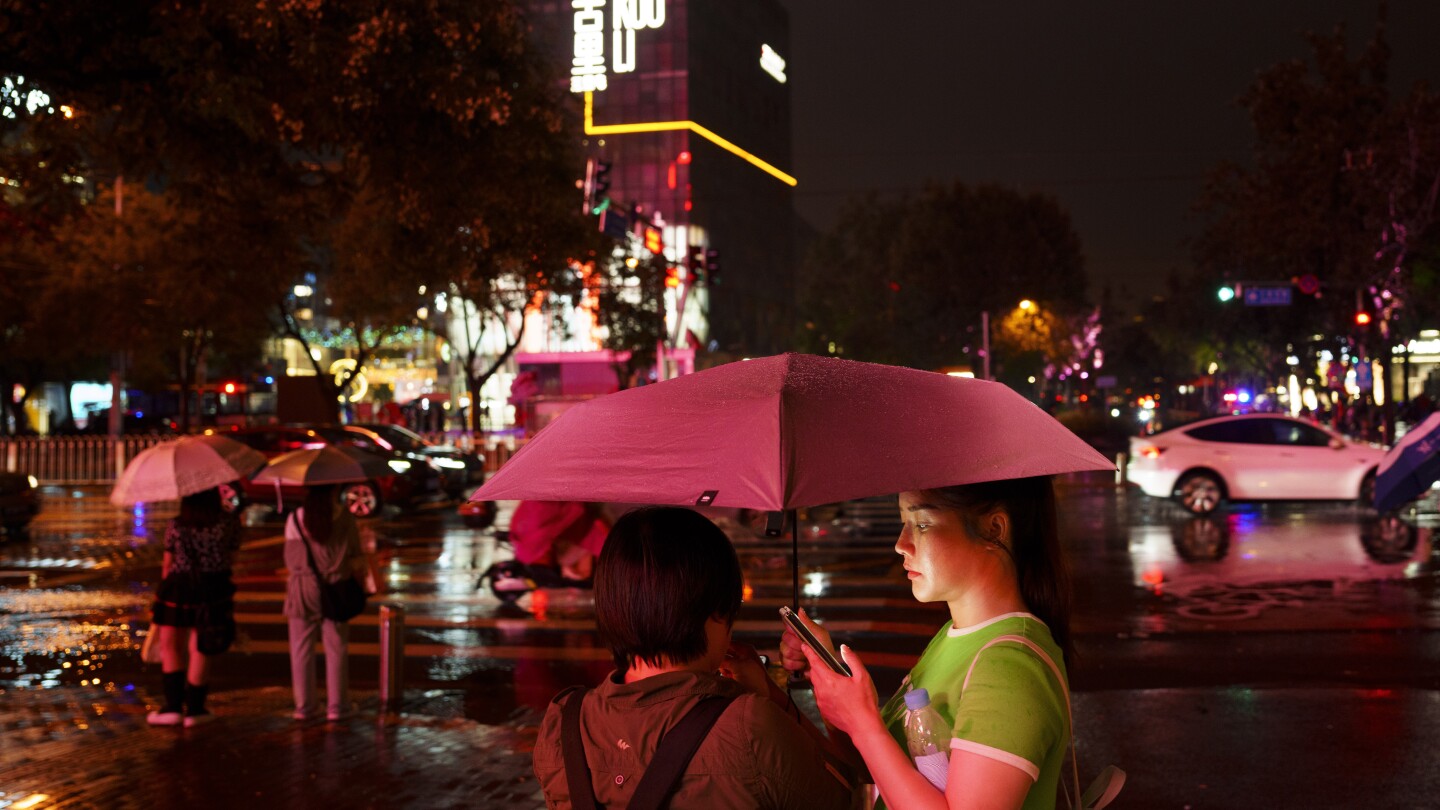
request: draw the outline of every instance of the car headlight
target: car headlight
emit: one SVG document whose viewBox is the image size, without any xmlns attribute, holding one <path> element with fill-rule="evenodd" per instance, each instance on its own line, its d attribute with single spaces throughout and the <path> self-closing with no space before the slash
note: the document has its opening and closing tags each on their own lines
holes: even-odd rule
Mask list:
<svg viewBox="0 0 1440 810">
<path fill-rule="evenodd" d="M 38 488 L 39 484 L 38 479 L 33 475 L 27 475 L 28 483 L 31 488 Z"/>
<path fill-rule="evenodd" d="M 436 457 L 431 459 L 436 466 L 447 469 L 458 470 L 463 470 L 466 466 L 463 461 L 451 458 L 443 457 Z"/>
<path fill-rule="evenodd" d="M 400 474 L 408 472 L 412 465 L 409 461 L 397 459 L 392 459 L 387 462 L 391 469 Z"/>
</svg>

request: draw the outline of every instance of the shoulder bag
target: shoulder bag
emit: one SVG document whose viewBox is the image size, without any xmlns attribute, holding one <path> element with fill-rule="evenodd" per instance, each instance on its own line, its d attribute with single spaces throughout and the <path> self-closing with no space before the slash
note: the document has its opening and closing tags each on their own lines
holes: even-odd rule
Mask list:
<svg viewBox="0 0 1440 810">
<path fill-rule="evenodd" d="M 321 605 L 321 614 L 323 618 L 338 622 L 347 622 L 364 611 L 368 595 L 360 581 L 355 578 L 353 574 L 346 576 L 335 582 L 329 582 L 316 567 L 310 544 L 310 538 L 297 511 L 290 516 L 295 522 L 305 549 L 309 566 L 317 582 Z"/>
</svg>

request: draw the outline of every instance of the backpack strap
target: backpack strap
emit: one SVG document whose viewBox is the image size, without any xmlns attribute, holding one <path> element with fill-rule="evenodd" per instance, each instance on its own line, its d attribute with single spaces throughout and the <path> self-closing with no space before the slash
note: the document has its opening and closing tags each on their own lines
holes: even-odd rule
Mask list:
<svg viewBox="0 0 1440 810">
<path fill-rule="evenodd" d="M 586 759 L 581 733 L 581 708 L 588 689 L 582 686 L 572 686 L 559 693 L 551 702 L 562 703 L 562 752 L 571 804 L 574 810 L 598 810 L 598 803 L 593 791 L 591 772 Z M 564 699 L 573 694 L 569 700 Z"/>
<path fill-rule="evenodd" d="M 648 766 L 629 804 L 630 810 L 660 810 L 678 787 L 681 778 L 704 738 L 736 696 L 716 696 L 703 697 L 660 741 L 654 757 Z"/>
<path fill-rule="evenodd" d="M 1076 802 L 1080 802 L 1078 758 L 1075 749 L 1073 736 L 1074 732 L 1072 707 L 1068 685 L 1057 665 L 1044 649 L 1031 639 L 1016 634 L 1006 634 L 995 637 L 983 645 L 971 662 L 962 686 L 962 695 L 969 682 L 980 656 L 986 649 L 1001 643 L 1018 643 L 1028 648 L 1049 667 L 1062 692 L 1066 704 L 1067 724 L 1070 729 L 1071 736 L 1067 743 L 1071 757 L 1072 775 L 1074 786 L 1074 799 L 1070 800 L 1071 807 L 1077 807 Z M 1064 789 L 1068 799 L 1071 795 L 1070 786 L 1066 785 Z"/>
</svg>

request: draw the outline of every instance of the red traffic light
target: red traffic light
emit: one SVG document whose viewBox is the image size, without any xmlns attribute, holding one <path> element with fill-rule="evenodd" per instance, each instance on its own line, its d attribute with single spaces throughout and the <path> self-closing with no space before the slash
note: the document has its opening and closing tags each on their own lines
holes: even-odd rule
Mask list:
<svg viewBox="0 0 1440 810">
<path fill-rule="evenodd" d="M 1370 324 L 1371 320 L 1371 315 L 1363 311 L 1355 313 L 1355 321 L 1356 325 L 1363 326 Z"/>
<path fill-rule="evenodd" d="M 236 393 L 237 387 L 234 382 L 226 382 L 223 386 L 223 392 L 228 395 Z"/>
</svg>

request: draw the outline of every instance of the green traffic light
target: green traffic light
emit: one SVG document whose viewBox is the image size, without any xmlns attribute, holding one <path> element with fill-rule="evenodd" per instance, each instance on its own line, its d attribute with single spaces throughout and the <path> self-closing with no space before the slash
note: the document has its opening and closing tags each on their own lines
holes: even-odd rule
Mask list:
<svg viewBox="0 0 1440 810">
<path fill-rule="evenodd" d="M 1218 289 L 1217 296 L 1221 302 L 1227 302 L 1233 300 L 1235 296 L 1235 291 L 1233 287 L 1229 286 L 1222 286 Z"/>
</svg>

